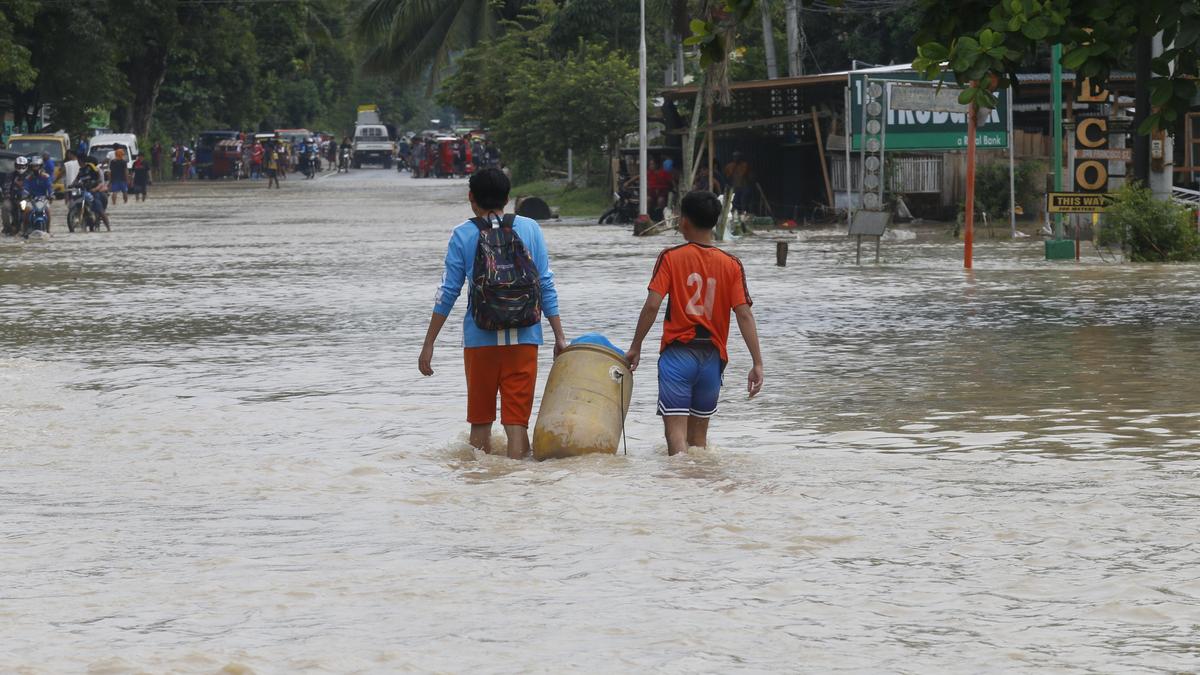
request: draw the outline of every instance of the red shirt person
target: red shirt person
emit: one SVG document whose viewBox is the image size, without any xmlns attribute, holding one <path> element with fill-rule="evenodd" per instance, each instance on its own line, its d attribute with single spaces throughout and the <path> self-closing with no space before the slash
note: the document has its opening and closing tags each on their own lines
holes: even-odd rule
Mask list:
<svg viewBox="0 0 1200 675">
<path fill-rule="evenodd" d="M 716 414 L 724 370 L 729 359 L 727 347 L 731 314 L 736 315 L 739 328 L 754 361 L 748 380 L 748 393 L 752 399 L 761 389 L 763 381 L 763 364 L 743 266 L 737 258 L 713 245 L 713 230 L 722 208 L 715 194 L 705 191 L 694 191 L 681 200 L 680 231 L 688 242 L 665 251 L 659 256 L 627 358 L 635 371 L 640 361 L 642 343 L 656 320 L 662 301 L 668 298 L 668 303 L 658 366 L 659 386 L 658 414 L 663 416 L 669 454 L 674 455 L 691 447 L 706 447 L 709 418 Z"/>
</svg>

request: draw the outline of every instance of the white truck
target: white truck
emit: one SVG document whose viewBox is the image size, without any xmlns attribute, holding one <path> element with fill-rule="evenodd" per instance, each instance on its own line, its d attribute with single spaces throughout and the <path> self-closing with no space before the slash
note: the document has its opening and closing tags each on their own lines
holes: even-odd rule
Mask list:
<svg viewBox="0 0 1200 675">
<path fill-rule="evenodd" d="M 374 105 L 363 105 L 358 108 L 358 114 L 354 137 L 352 162 L 353 168 L 358 169 L 365 163 L 379 163 L 386 169 L 391 169 L 395 151 L 395 147 L 390 138 L 388 129 L 381 121 L 378 107 Z"/>
</svg>

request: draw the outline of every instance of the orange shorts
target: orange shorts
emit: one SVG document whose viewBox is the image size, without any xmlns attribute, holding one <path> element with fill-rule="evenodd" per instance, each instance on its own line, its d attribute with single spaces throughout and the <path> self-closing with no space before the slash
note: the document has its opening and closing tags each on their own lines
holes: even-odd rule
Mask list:
<svg viewBox="0 0 1200 675">
<path fill-rule="evenodd" d="M 467 421 L 471 424 L 490 424 L 496 420 L 496 402 L 497 392 L 501 395 L 501 422 L 506 425 L 528 426 L 532 411 L 537 372 L 538 347 L 534 345 L 513 345 L 504 346 L 464 348 L 464 358 L 468 392 Z"/>
</svg>

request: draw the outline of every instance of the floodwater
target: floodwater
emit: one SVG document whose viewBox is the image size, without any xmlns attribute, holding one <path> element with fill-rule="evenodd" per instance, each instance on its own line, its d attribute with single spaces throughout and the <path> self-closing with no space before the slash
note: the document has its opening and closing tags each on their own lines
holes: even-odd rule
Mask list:
<svg viewBox="0 0 1200 675">
<path fill-rule="evenodd" d="M 668 459 L 654 414 L 654 358 L 637 374 L 626 455 L 537 463 L 480 456 L 466 447 L 459 307 L 437 347 L 434 378 L 415 370 L 449 228 L 466 216 L 464 181 L 413 180 L 380 169 L 265 190 L 260 183 L 169 185 L 144 204 L 116 207 L 112 234 L 57 234 L 47 243 L 0 242 L 0 671 L 22 673 L 404 672 L 1182 672 L 1200 670 L 1200 482 L 1200 267 L 1115 265 L 1088 247 L 1084 263 L 1044 263 L 1038 242 L 980 242 L 975 273 L 961 271 L 958 247 L 936 232 L 902 233 L 883 243 L 883 264 L 854 267 L 851 243 L 832 231 L 791 236 L 790 266 L 776 269 L 774 242 L 748 238 L 728 246 L 745 261 L 765 349 L 767 389 L 752 402 L 742 393 L 750 359 L 736 337 L 712 448 Z M 627 343 L 656 253 L 671 239 L 636 240 L 614 226 L 547 225 L 568 332 L 598 330 Z"/>
</svg>

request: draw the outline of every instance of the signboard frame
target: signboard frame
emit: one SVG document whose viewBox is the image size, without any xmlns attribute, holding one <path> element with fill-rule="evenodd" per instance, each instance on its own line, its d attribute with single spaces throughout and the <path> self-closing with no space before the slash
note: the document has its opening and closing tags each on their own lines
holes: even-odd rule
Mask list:
<svg viewBox="0 0 1200 675">
<path fill-rule="evenodd" d="M 967 145 L 966 133 L 967 127 L 966 113 L 902 110 L 898 110 L 889 104 L 886 109 L 886 124 L 889 136 L 888 151 L 944 151 L 965 150 Z M 864 80 L 885 83 L 888 93 L 884 94 L 890 101 L 890 91 L 897 86 L 938 86 L 937 82 L 930 82 L 914 71 L 874 72 L 867 70 L 848 72 L 848 84 L 850 91 L 850 143 L 852 151 L 860 151 L 864 132 L 862 117 Z M 1000 95 L 996 109 L 987 112 L 980 121 L 976 134 L 976 144 L 981 149 L 1008 149 L 1010 142 L 1006 121 L 1010 100 L 1010 95 Z M 955 85 L 943 84 L 944 89 Z"/>
<path fill-rule="evenodd" d="M 1048 213 L 1090 214 L 1095 213 L 1103 213 L 1116 196 L 1110 193 L 1086 192 L 1048 192 L 1046 196 Z"/>
</svg>

